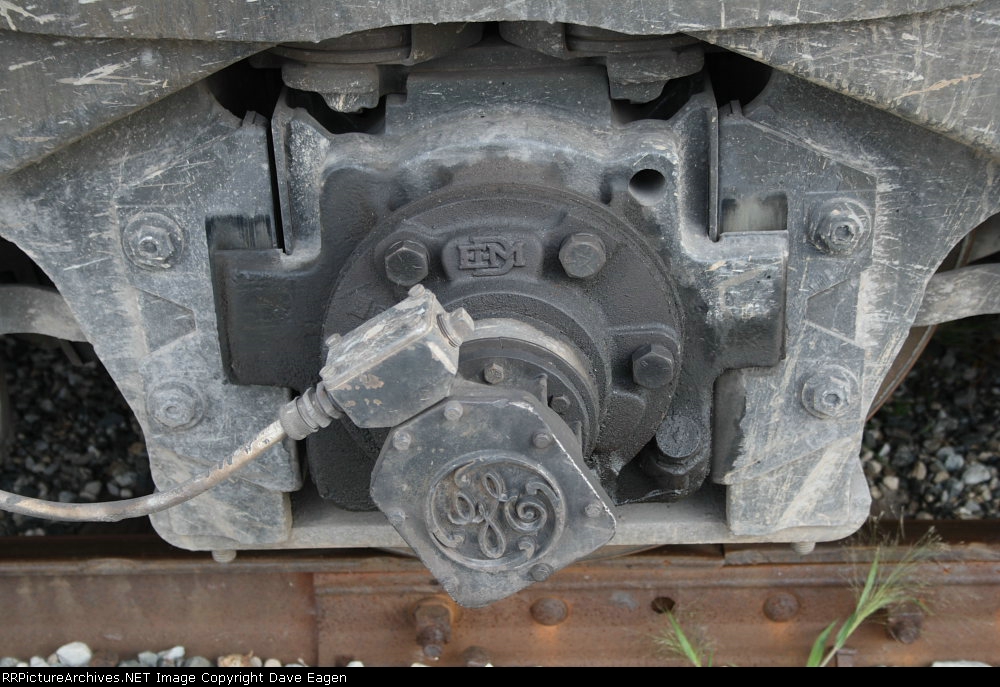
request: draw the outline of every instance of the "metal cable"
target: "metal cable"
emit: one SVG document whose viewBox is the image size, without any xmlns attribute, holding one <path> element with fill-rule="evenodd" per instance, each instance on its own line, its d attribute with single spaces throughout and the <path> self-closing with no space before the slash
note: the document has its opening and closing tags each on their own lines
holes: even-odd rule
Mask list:
<svg viewBox="0 0 1000 687">
<path fill-rule="evenodd" d="M 281 422 L 275 420 L 252 439 L 207 471 L 171 489 L 146 496 L 114 502 L 81 504 L 77 503 L 62 503 L 21 496 L 10 492 L 0 491 L 0 509 L 32 517 L 66 521 L 87 521 L 114 522 L 124 519 L 144 516 L 164 510 L 189 500 L 213 487 L 253 461 L 267 450 L 287 436 Z"/>
</svg>

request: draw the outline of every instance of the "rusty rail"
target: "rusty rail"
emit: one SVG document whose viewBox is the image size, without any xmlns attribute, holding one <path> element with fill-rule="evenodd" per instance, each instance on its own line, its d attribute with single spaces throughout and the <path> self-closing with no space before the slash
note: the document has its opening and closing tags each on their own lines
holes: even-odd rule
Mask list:
<svg viewBox="0 0 1000 687">
<path fill-rule="evenodd" d="M 854 597 L 852 585 L 865 570 L 874 550 L 864 545 L 826 544 L 802 559 L 785 547 L 675 547 L 575 565 L 516 595 L 484 609 L 462 609 L 452 605 L 424 567 L 414 559 L 368 551 L 242 553 L 233 563 L 217 564 L 208 555 L 177 551 L 149 536 L 96 539 L 0 540 L 0 599 L 6 622 L 0 624 L 0 654 L 24 657 L 51 651 L 64 642 L 81 638 L 97 650 L 128 657 L 142 650 L 185 644 L 190 655 L 214 656 L 239 650 L 331 667 L 356 658 L 369 665 L 439 664 L 623 666 L 681 665 L 659 651 L 654 638 L 667 627 L 662 611 L 671 607 L 690 632 L 707 638 L 714 648 L 716 665 L 803 665 L 815 637 L 827 624 L 850 613 Z M 926 665 L 936 660 L 970 659 L 1000 665 L 1000 546 L 991 523 L 946 534 L 947 543 L 935 560 L 918 563 L 918 575 L 927 585 L 923 600 L 929 613 L 914 607 L 862 627 L 839 662 L 857 665 Z M 898 550 L 884 551 L 890 561 Z"/>
</svg>

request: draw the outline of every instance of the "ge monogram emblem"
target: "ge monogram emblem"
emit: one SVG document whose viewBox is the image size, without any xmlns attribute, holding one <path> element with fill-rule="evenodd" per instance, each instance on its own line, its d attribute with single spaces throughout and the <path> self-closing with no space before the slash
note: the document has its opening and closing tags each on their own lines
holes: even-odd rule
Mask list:
<svg viewBox="0 0 1000 687">
<path fill-rule="evenodd" d="M 502 456 L 492 460 L 476 459 L 460 464 L 442 477 L 431 490 L 427 505 L 429 528 L 434 542 L 445 555 L 466 566 L 477 569 L 511 570 L 530 563 L 544 554 L 559 537 L 564 529 L 566 514 L 564 500 L 554 482 L 539 468 L 512 457 Z"/>
</svg>

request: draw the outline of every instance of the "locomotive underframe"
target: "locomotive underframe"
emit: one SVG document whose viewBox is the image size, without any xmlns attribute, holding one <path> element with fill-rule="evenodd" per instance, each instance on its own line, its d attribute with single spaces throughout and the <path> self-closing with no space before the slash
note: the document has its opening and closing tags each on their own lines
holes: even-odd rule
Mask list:
<svg viewBox="0 0 1000 687">
<path fill-rule="evenodd" d="M 453 237 L 464 241 L 478 216 L 516 233 L 509 210 L 481 208 L 488 197 L 559 198 L 564 207 L 593 206 L 627 228 L 603 239 L 640 247 L 664 282 L 643 318 L 619 323 L 625 342 L 602 346 L 567 337 L 591 361 L 608 359 L 606 379 L 594 371 L 595 402 L 575 386 L 583 452 L 613 503 L 619 524 L 611 544 L 626 547 L 679 543 L 833 540 L 853 532 L 867 516 L 869 495 L 858 459 L 863 421 L 919 310 L 926 284 L 955 245 L 1000 208 L 997 56 L 997 2 L 955 9 L 929 1 L 859 18 L 820 2 L 810 23 L 780 12 L 721 17 L 706 3 L 651 19 L 635 4 L 568 3 L 552 17 L 530 3 L 516 10 L 463 1 L 420 10 L 386 3 L 309 23 L 273 7 L 271 22 L 256 23 L 221 10 L 202 22 L 168 23 L 158 2 L 113 23 L 102 3 L 42 17 L 5 10 L 0 46 L 10 66 L 1 77 L 0 234 L 30 256 L 56 287 L 143 426 L 158 489 L 181 482 L 272 420 L 276 408 L 311 382 L 331 333 L 343 333 L 392 304 L 406 289 L 380 277 L 378 233 L 387 241 L 419 239 L 419 200 L 461 193 L 473 199 Z M 346 426 L 309 440 L 307 480 L 301 448 L 290 441 L 268 453 L 239 478 L 152 519 L 160 535 L 190 549 L 397 547 L 405 544 L 380 511 L 367 510 L 367 480 L 385 434 L 362 435 Z M 433 59 L 384 57 L 374 100 L 383 117 L 375 125 L 359 117 L 339 130 L 286 91 L 271 117 L 233 115 L 206 76 L 276 44 L 317 40 L 387 26 L 424 26 L 473 20 L 507 26 L 492 43 L 458 41 Z M 638 114 L 620 103 L 644 98 L 617 62 L 547 48 L 532 22 L 555 21 L 648 36 L 685 34 L 750 56 L 774 68 L 766 87 L 748 103 L 716 103 L 707 72 L 663 77 L 667 90 L 683 85 L 685 95 L 669 115 Z M 680 458 L 693 486 L 656 478 L 639 463 L 663 421 L 694 430 L 699 440 Z M 677 364 L 676 378 L 661 392 L 644 391 L 619 364 L 658 327 Z M 502 272 L 504 294 L 532 288 L 567 293 L 552 271 L 562 234 L 541 245 L 537 281 L 512 284 L 513 243 L 477 267 Z M 480 281 L 462 292 L 457 265 L 442 265 L 427 284 L 484 319 L 525 309 L 484 305 Z M 333 78 L 327 105 L 359 106 Z M 917 37 L 940 55 L 932 62 L 913 61 Z M 631 257 L 611 275 L 627 281 L 643 258 Z M 320 88 L 305 67 L 284 77 Z M 653 192 L 629 182 L 653 172 Z M 855 234 L 835 233 L 846 215 Z M 665 315 L 653 306 L 675 299 Z"/>
</svg>

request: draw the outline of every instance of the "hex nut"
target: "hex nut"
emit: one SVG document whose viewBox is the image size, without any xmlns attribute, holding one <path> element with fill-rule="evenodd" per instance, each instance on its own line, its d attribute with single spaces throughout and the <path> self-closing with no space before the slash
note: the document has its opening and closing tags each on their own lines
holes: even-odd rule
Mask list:
<svg viewBox="0 0 1000 687">
<path fill-rule="evenodd" d="M 190 428 L 198 423 L 203 415 L 203 402 L 198 392 L 186 384 L 178 382 L 168 382 L 155 387 L 150 393 L 147 399 L 147 409 L 151 417 L 163 427 L 169 430 L 178 430 Z"/>
<path fill-rule="evenodd" d="M 385 253 L 384 263 L 387 278 L 392 282 L 400 286 L 409 287 L 416 285 L 428 276 L 429 270 L 429 254 L 423 243 L 414 240 L 406 239 L 392 244 Z"/>
<path fill-rule="evenodd" d="M 122 243 L 123 251 L 127 259 L 136 266 L 153 270 L 167 270 L 177 263 L 183 244 L 183 234 L 179 226 L 173 219 L 158 213 L 140 213 L 130 219 L 122 234 Z"/>
<path fill-rule="evenodd" d="M 651 389 L 658 389 L 666 385 L 673 379 L 675 366 L 672 351 L 659 344 L 646 344 L 636 349 L 632 355 L 632 372 L 635 383 L 643 387 Z"/>
<path fill-rule="evenodd" d="M 859 386 L 856 378 L 848 369 L 832 364 L 806 377 L 802 384 L 801 400 L 804 407 L 809 413 L 821 419 L 834 419 L 846 415 L 856 403 L 859 393 Z"/>
<path fill-rule="evenodd" d="M 597 235 L 585 233 L 577 233 L 568 237 L 562 242 L 559 252 L 559 260 L 568 276 L 579 279 L 592 277 L 601 271 L 606 262 L 607 256 L 603 241 Z"/>
<path fill-rule="evenodd" d="M 850 199 L 839 198 L 827 201 L 818 207 L 812 214 L 809 233 L 809 239 L 817 248 L 829 254 L 844 256 L 854 253 L 866 239 L 869 231 L 870 219 L 868 211 L 858 202 Z"/>
</svg>

